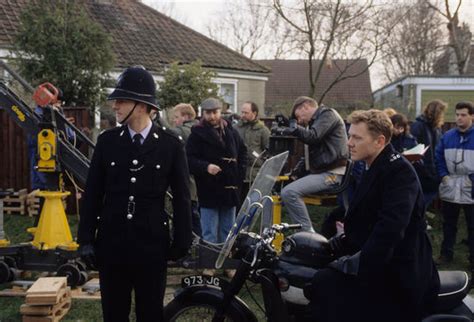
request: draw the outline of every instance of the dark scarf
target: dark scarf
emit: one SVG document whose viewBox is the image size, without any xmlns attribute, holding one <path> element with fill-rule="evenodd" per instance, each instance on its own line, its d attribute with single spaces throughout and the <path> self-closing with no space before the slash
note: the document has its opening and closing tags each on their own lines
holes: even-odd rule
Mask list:
<svg viewBox="0 0 474 322">
<path fill-rule="evenodd" d="M 217 135 L 219 139 L 224 144 L 225 128 L 228 124 L 225 120 L 221 118 L 218 124 L 218 125 L 215 126 L 206 121 L 203 117 L 200 122 L 202 126 L 210 127 L 214 130 Z"/>
</svg>

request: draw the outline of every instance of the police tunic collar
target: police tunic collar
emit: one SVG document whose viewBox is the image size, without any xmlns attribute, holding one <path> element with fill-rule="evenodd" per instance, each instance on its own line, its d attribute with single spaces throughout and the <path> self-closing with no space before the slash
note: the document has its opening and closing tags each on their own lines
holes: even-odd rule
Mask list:
<svg viewBox="0 0 474 322">
<path fill-rule="evenodd" d="M 148 124 L 140 133 L 139 131 L 139 134 L 141 134 L 142 138 L 140 139 L 142 144 L 148 135 L 152 127 L 152 123 L 153 124 L 150 120 Z M 127 125 L 129 133 L 131 138 L 133 138 L 135 134 L 137 134 L 138 132 L 136 132 L 129 127 Z"/>
</svg>

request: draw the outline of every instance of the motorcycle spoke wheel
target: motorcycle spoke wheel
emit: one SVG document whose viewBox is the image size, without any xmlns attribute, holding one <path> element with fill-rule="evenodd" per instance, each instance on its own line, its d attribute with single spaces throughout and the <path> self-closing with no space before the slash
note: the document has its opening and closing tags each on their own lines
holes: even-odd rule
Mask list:
<svg viewBox="0 0 474 322">
<path fill-rule="evenodd" d="M 170 322 L 211 322 L 216 311 L 215 307 L 209 305 L 199 304 L 200 305 L 195 305 L 184 307 L 173 316 L 170 320 Z M 228 322 L 236 322 L 231 318 L 226 315 L 223 321 Z"/>
</svg>

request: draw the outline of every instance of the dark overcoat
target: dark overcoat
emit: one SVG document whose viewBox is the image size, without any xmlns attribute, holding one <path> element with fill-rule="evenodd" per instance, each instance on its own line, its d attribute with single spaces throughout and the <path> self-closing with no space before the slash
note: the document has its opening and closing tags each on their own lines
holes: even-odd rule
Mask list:
<svg viewBox="0 0 474 322">
<path fill-rule="evenodd" d="M 189 185 L 189 172 L 183 144 L 176 135 L 163 128 L 153 125 L 146 139 L 138 150 L 134 147 L 127 126 L 109 130 L 100 135 L 92 159 L 82 204 L 78 235 L 78 243 L 83 244 L 92 244 L 96 246 L 99 257 L 114 259 L 125 258 L 127 249 L 137 258 L 143 256 L 166 263 L 166 255 L 170 241 L 170 232 L 168 219 L 165 209 L 165 199 L 166 191 L 170 186 L 173 196 L 173 246 L 184 249 L 189 247 L 191 240 L 191 227 Z"/>
<path fill-rule="evenodd" d="M 423 163 L 416 163 L 415 166 L 422 185 L 423 190 L 426 192 L 437 192 L 440 182 L 437 172 L 435 161 L 435 151 L 441 137 L 441 129 L 433 127 L 424 116 L 417 116 L 416 121 L 411 124 L 410 129 L 411 133 L 415 138 L 419 144 L 423 144 L 430 147 L 429 148 L 424 155 L 423 159 Z"/>
<path fill-rule="evenodd" d="M 200 122 L 192 128 L 191 133 L 186 144 L 186 149 L 190 170 L 194 177 L 196 182 L 199 202 L 201 206 L 209 208 L 224 207 L 232 207 L 240 205 L 239 189 L 240 189 L 244 179 L 247 159 L 247 150 L 244 143 L 236 130 L 223 121 L 225 125 L 221 141 L 216 130 L 205 122 Z M 212 175 L 208 173 L 207 168 L 211 163 L 219 166 L 223 170 L 216 175 Z"/>
<path fill-rule="evenodd" d="M 426 233 L 426 222 L 424 216 L 424 202 L 420 184 L 412 165 L 395 151 L 390 143 L 378 156 L 363 176 L 350 205 L 344 223 L 348 253 L 361 252 L 357 278 L 367 292 L 382 291 L 376 297 L 396 300 L 399 307 L 407 311 L 414 320 L 419 319 L 436 298 L 439 287 L 439 277 L 433 262 L 431 244 Z M 374 309 L 380 312 L 385 312 L 383 299 Z M 363 290 L 360 297 L 373 298 L 375 294 L 365 294 Z"/>
</svg>

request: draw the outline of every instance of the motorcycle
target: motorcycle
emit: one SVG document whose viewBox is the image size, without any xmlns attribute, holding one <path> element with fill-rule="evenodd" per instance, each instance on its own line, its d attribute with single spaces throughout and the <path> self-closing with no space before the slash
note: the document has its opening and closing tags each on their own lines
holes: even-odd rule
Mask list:
<svg viewBox="0 0 474 322">
<path fill-rule="evenodd" d="M 324 268 L 334 259 L 326 252 L 328 240 L 319 233 L 297 232 L 286 237 L 282 245 L 282 252 L 278 254 L 273 243 L 282 234 L 302 227 L 298 224 L 272 224 L 272 199 L 268 196 L 288 154 L 283 153 L 266 161 L 257 176 L 216 261 L 216 268 L 220 268 L 229 256 L 241 261 L 231 282 L 214 276 L 196 275 L 182 278 L 182 288 L 177 290 L 174 298 L 164 309 L 165 321 L 258 321 L 256 316 L 249 307 L 238 295 L 248 281 L 259 284 L 262 292 L 266 320 L 274 322 L 287 321 L 313 321 L 308 299 L 303 291 L 319 268 Z M 474 298 L 467 294 L 471 288 L 467 273 L 460 271 L 439 271 L 441 286 L 435 311 L 432 315 L 425 317 L 422 322 L 474 321 Z M 260 217 L 260 229 L 255 227 Z"/>
</svg>

